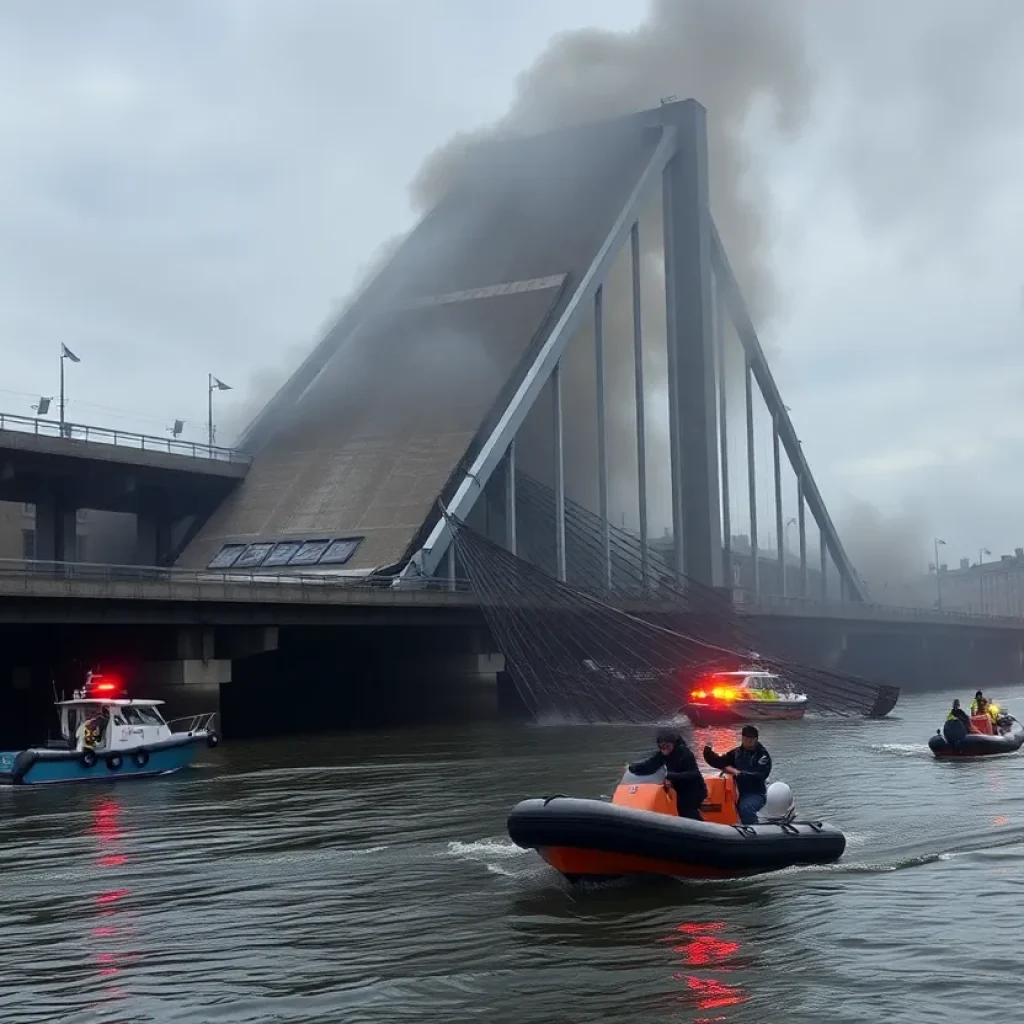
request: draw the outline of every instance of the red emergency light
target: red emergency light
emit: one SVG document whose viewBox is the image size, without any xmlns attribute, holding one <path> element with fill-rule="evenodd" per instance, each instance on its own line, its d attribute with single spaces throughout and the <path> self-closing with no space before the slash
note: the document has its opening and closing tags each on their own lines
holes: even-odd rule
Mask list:
<svg viewBox="0 0 1024 1024">
<path fill-rule="evenodd" d="M 86 688 L 86 694 L 90 697 L 115 698 L 126 696 L 126 691 L 122 682 L 114 676 L 99 676 L 94 673 Z"/>
</svg>

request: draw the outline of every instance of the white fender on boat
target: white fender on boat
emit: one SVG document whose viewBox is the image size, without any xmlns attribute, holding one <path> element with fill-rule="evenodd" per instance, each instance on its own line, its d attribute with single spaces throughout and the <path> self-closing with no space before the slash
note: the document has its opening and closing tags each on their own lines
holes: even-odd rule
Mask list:
<svg viewBox="0 0 1024 1024">
<path fill-rule="evenodd" d="M 759 814 L 760 821 L 767 823 L 774 823 L 787 822 L 793 819 L 796 813 L 794 797 L 791 789 L 787 783 L 780 781 L 774 781 L 767 787 L 766 802 Z"/>
</svg>

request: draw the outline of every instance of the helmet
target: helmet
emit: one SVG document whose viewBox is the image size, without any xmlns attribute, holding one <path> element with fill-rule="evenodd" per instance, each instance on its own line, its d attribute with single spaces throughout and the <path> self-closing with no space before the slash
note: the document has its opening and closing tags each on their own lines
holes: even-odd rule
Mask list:
<svg viewBox="0 0 1024 1024">
<path fill-rule="evenodd" d="M 783 823 L 791 821 L 796 815 L 795 804 L 791 788 L 785 782 L 775 781 L 768 786 L 766 796 L 766 802 L 759 814 L 759 821 L 766 823 Z"/>
</svg>

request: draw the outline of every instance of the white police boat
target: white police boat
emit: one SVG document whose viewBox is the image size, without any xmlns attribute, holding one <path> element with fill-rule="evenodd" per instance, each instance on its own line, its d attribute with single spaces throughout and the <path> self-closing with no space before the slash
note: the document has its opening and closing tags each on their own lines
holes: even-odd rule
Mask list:
<svg viewBox="0 0 1024 1024">
<path fill-rule="evenodd" d="M 214 726 L 215 712 L 166 721 L 160 711 L 163 701 L 98 695 L 116 690 L 113 683 L 87 683 L 86 688 L 75 692 L 73 699 L 56 701 L 61 735 L 44 746 L 0 753 L 0 784 L 33 785 L 136 779 L 169 774 L 191 765 L 202 746 L 213 747 L 220 741 Z"/>
</svg>

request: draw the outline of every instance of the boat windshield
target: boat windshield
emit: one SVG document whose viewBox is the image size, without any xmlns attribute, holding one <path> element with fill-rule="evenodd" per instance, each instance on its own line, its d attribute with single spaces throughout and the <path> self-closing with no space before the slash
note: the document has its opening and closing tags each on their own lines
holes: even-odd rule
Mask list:
<svg viewBox="0 0 1024 1024">
<path fill-rule="evenodd" d="M 124 706 L 119 709 L 119 715 L 127 725 L 145 726 L 162 725 L 164 721 L 156 708 L 141 706 Z"/>
</svg>

